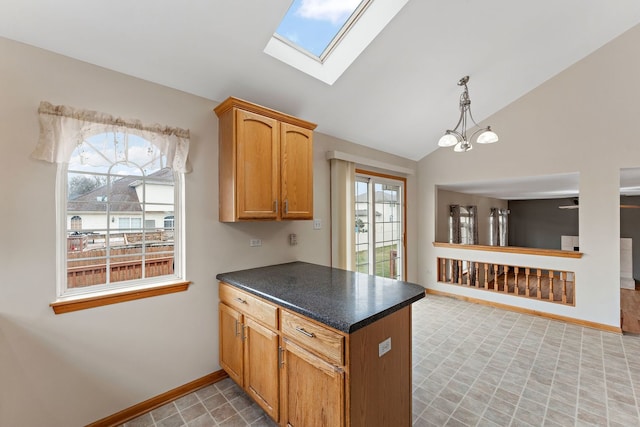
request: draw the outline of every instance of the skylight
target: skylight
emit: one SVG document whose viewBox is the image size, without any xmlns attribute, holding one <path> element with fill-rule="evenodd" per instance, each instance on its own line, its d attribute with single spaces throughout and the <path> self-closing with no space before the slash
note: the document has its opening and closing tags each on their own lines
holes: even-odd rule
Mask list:
<svg viewBox="0 0 640 427">
<path fill-rule="evenodd" d="M 276 31 L 276 35 L 284 39 L 293 45 L 302 49 L 322 60 L 325 52 L 329 52 L 334 40 L 338 41 L 341 35 L 343 35 L 357 18 L 356 10 L 361 11 L 370 0 L 334 0 L 326 1 L 294 0 Z"/>
<path fill-rule="evenodd" d="M 309 75 L 331 85 L 335 82 L 405 5 L 409 0 L 378 1 L 370 0 L 293 0 L 289 9 L 267 45 L 264 52 Z"/>
</svg>

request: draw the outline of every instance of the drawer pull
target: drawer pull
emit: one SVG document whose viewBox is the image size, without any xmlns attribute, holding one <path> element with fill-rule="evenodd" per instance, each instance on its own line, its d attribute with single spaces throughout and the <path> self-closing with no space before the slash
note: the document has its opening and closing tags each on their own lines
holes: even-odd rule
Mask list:
<svg viewBox="0 0 640 427">
<path fill-rule="evenodd" d="M 303 334 L 308 337 L 313 338 L 315 338 L 315 334 L 307 331 L 303 328 L 299 327 L 295 327 L 296 331 L 297 331 Z"/>
<path fill-rule="evenodd" d="M 235 300 L 243 304 L 247 304 L 247 301 L 239 297 L 236 297 Z"/>
</svg>

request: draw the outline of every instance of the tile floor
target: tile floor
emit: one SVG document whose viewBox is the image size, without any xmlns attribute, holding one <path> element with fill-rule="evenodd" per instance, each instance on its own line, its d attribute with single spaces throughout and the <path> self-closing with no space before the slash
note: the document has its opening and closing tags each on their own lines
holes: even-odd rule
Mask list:
<svg viewBox="0 0 640 427">
<path fill-rule="evenodd" d="M 413 426 L 581 426 L 640 427 L 640 336 L 614 334 L 438 296 L 430 295 L 413 305 Z M 228 379 L 186 396 L 127 423 L 125 427 L 140 426 L 272 426 L 276 425 Z"/>
</svg>

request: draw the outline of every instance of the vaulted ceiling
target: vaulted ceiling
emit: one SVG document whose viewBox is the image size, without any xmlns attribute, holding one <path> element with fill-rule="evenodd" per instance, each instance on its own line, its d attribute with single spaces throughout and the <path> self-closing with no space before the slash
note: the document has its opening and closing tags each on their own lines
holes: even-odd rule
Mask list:
<svg viewBox="0 0 640 427">
<path fill-rule="evenodd" d="M 469 86 L 475 119 L 484 119 L 640 22 L 640 2 L 633 0 L 543 0 L 528 2 L 505 0 L 411 0 L 333 85 L 327 85 L 265 54 L 263 50 L 290 4 L 290 0 L 191 0 L 187 1 L 145 0 L 88 1 L 84 0 L 4 0 L 0 5 L 0 36 L 19 41 L 104 67 L 217 101 L 236 96 L 318 123 L 317 131 L 417 161 L 437 148 L 437 141 L 443 131 L 454 126 L 458 115 L 459 77 L 471 75 Z"/>
</svg>

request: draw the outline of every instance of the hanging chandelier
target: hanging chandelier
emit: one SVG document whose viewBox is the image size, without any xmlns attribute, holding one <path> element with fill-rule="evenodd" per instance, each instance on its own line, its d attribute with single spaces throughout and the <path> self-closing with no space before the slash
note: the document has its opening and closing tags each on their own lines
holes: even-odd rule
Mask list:
<svg viewBox="0 0 640 427">
<path fill-rule="evenodd" d="M 454 146 L 454 152 L 465 152 L 473 149 L 472 140 L 477 136 L 475 142 L 482 144 L 496 143 L 499 139 L 497 134 L 491 130 L 490 126 L 479 129 L 472 133 L 470 138 L 467 137 L 467 126 L 469 118 L 473 125 L 480 127 L 473 118 L 470 107 L 471 102 L 469 96 L 467 84 L 469 80 L 469 76 L 464 76 L 457 84 L 464 87 L 463 93 L 461 94 L 459 103 L 460 115 L 458 122 L 453 130 L 446 130 L 445 134 L 440 139 L 438 143 L 439 147 L 449 147 Z"/>
</svg>

